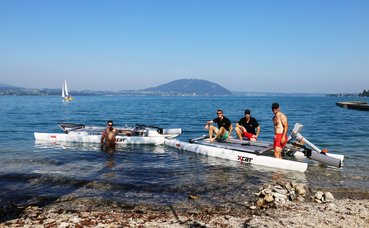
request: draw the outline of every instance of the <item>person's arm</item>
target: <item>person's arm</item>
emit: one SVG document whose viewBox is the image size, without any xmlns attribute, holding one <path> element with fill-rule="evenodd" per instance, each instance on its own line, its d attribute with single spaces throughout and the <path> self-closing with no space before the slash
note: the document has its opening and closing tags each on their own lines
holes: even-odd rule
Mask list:
<svg viewBox="0 0 369 228">
<path fill-rule="evenodd" d="M 246 128 L 243 126 L 242 122 L 242 118 L 236 123 L 236 127 L 237 127 L 241 130 L 245 132 L 247 132 Z"/>
<path fill-rule="evenodd" d="M 102 133 L 101 138 L 101 144 L 104 144 L 105 134 L 105 129 Z"/>
<path fill-rule="evenodd" d="M 240 128 L 240 129 L 244 127 L 240 124 L 239 123 L 238 121 L 236 124 L 236 127 Z"/>
<path fill-rule="evenodd" d="M 256 137 L 258 137 L 260 132 L 260 124 L 256 129 Z"/>
<path fill-rule="evenodd" d="M 287 118 L 284 114 L 282 115 L 281 116 L 281 122 L 283 126 L 283 132 L 281 142 L 284 143 L 285 141 L 286 136 L 288 132 L 288 123 Z"/>
<path fill-rule="evenodd" d="M 213 120 L 211 120 L 207 122 L 205 126 L 205 129 L 208 129 L 209 127 L 213 122 Z"/>
<path fill-rule="evenodd" d="M 233 127 L 231 122 L 229 129 L 229 136 L 231 136 L 232 135 Z"/>
<path fill-rule="evenodd" d="M 254 118 L 254 126 L 258 126 L 256 127 L 255 136 L 258 137 L 260 133 L 260 126 L 257 120 Z"/>
<path fill-rule="evenodd" d="M 228 130 L 229 137 L 230 136 L 231 136 L 233 129 L 232 123 L 227 117 L 226 121 L 227 122 L 225 123 L 229 125 Z"/>
</svg>

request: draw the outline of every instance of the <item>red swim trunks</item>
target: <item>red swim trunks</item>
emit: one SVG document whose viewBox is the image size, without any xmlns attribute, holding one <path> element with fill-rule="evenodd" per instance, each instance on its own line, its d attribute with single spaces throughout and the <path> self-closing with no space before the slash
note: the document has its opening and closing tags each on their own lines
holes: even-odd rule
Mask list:
<svg viewBox="0 0 369 228">
<path fill-rule="evenodd" d="M 286 134 L 285 138 L 286 139 L 285 142 L 282 144 L 281 142 L 283 134 L 276 134 L 274 138 L 274 148 L 276 147 L 283 148 L 287 143 L 288 138 Z"/>
<path fill-rule="evenodd" d="M 243 137 L 247 137 L 249 140 L 252 138 L 256 139 L 257 138 L 256 135 L 253 134 L 248 132 L 243 131 L 243 133 L 242 131 Z"/>
</svg>

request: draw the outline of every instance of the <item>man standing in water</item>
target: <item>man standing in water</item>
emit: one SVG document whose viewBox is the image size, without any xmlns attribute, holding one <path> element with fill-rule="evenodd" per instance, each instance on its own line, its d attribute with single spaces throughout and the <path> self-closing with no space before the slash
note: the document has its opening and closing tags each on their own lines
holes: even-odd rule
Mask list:
<svg viewBox="0 0 369 228">
<path fill-rule="evenodd" d="M 288 136 L 287 137 L 288 129 L 288 123 L 286 115 L 280 111 L 280 108 L 278 103 L 273 103 L 272 106 L 272 111 L 274 114 L 273 120 L 274 126 L 274 134 L 275 132 L 274 141 L 274 156 L 277 158 L 282 159 L 282 151 L 283 147 L 287 144 Z"/>
<path fill-rule="evenodd" d="M 117 128 L 116 130 L 113 126 L 113 122 L 114 121 L 110 120 L 108 121 L 107 122 L 107 127 L 102 133 L 101 140 L 101 144 L 106 145 L 104 146 L 110 147 L 115 146 L 115 142 L 116 138 L 115 138 L 118 133 Z"/>
<path fill-rule="evenodd" d="M 221 139 L 225 140 L 231 135 L 232 131 L 232 124 L 230 120 L 226 117 L 223 115 L 223 111 L 219 109 L 218 111 L 217 109 L 217 118 L 214 119 L 207 122 L 205 126 L 205 129 L 208 129 L 209 133 L 210 142 L 212 142 L 219 137 L 221 137 Z M 210 124 L 217 123 L 218 127 L 218 128 Z M 216 135 L 213 137 L 214 133 Z"/>
</svg>

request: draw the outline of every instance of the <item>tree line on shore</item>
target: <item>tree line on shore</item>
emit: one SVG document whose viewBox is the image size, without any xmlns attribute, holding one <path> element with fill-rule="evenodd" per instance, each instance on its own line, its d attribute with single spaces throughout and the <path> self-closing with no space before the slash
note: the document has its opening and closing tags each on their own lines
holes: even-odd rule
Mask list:
<svg viewBox="0 0 369 228">
<path fill-rule="evenodd" d="M 363 92 L 358 94 L 358 96 L 363 97 L 369 97 L 369 90 L 363 90 Z"/>
</svg>

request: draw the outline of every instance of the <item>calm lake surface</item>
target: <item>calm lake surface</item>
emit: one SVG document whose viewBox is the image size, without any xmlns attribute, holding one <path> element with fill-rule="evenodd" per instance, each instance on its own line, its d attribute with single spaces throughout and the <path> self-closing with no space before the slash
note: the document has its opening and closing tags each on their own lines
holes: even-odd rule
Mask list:
<svg viewBox="0 0 369 228">
<path fill-rule="evenodd" d="M 0 96 L 0 193 L 0 204 L 11 202 L 25 204 L 42 199 L 55 200 L 62 198 L 87 198 L 109 200 L 127 203 L 140 203 L 171 204 L 187 200 L 188 194 L 194 194 L 200 196 L 199 202 L 218 205 L 253 199 L 253 192 L 262 184 L 280 178 L 284 178 L 305 183 L 316 188 L 341 189 L 369 189 L 369 112 L 344 109 L 336 106 L 334 102 L 348 100 L 349 98 L 315 97 L 149 97 L 75 97 L 74 101 L 65 104 L 59 97 Z M 261 126 L 260 139 L 273 141 L 273 130 L 271 106 L 272 102 L 280 102 L 281 110 L 289 117 L 290 131 L 295 123 L 300 121 L 304 126 L 302 135 L 322 149 L 326 148 L 331 152 L 345 155 L 344 165 L 342 169 L 331 168 L 309 160 L 308 171 L 301 173 L 260 167 L 208 157 L 163 146 L 121 146 L 113 153 L 104 151 L 97 145 L 35 143 L 33 132 L 61 132 L 56 123 L 65 122 L 104 126 L 107 120 L 112 119 L 116 126 L 130 125 L 141 123 L 168 128 L 182 128 L 184 132 L 178 139 L 185 140 L 206 134 L 204 128 L 205 122 L 216 117 L 216 111 L 219 107 L 224 110 L 226 116 L 234 123 L 242 117 L 245 109 L 251 109 L 251 115 L 256 118 Z M 369 100 L 355 98 L 355 100 Z"/>
</svg>

